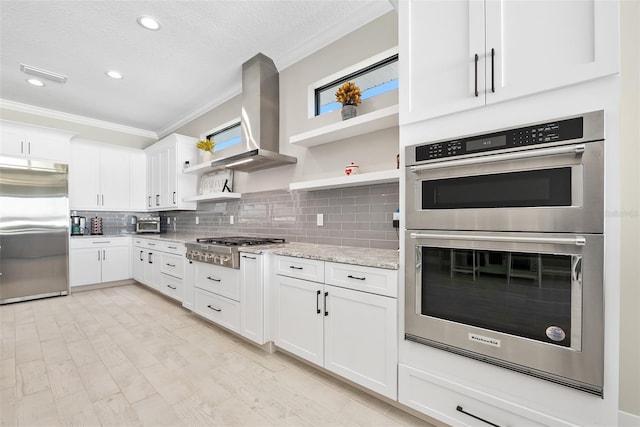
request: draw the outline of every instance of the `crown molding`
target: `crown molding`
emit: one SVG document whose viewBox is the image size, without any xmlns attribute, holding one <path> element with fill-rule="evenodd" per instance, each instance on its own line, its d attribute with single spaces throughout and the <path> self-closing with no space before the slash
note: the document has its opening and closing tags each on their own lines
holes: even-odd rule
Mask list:
<svg viewBox="0 0 640 427">
<path fill-rule="evenodd" d="M 157 140 L 159 135 L 155 132 L 127 126 L 95 119 L 34 106 L 4 99 L 0 99 L 0 108 L 56 119 L 69 122 L 123 133 Z"/>
<path fill-rule="evenodd" d="M 356 29 L 369 23 L 385 14 L 394 10 L 392 3 L 385 1 L 379 1 L 371 5 L 369 1 L 367 7 L 351 15 L 346 16 L 330 28 L 323 32 L 321 36 L 318 36 L 292 49 L 288 50 L 286 54 L 273 59 L 280 71 L 281 71 L 312 54 L 356 30 Z"/>
</svg>

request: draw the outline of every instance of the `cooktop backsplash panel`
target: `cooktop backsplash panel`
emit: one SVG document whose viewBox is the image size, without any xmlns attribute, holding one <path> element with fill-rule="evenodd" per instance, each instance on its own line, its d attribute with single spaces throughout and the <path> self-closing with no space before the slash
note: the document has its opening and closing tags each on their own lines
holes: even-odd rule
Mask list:
<svg viewBox="0 0 640 427">
<path fill-rule="evenodd" d="M 298 242 L 387 249 L 397 249 L 399 240 L 397 232 L 392 226 L 393 212 L 399 207 L 399 185 L 395 183 L 307 192 L 281 190 L 256 193 L 243 193 L 241 199 L 230 201 L 200 202 L 197 211 L 183 211 L 161 212 L 161 231 L 206 236 L 237 235 L 256 235 L 268 237 L 284 238 L 289 242 Z M 317 214 L 323 214 L 323 226 L 317 226 Z"/>
</svg>

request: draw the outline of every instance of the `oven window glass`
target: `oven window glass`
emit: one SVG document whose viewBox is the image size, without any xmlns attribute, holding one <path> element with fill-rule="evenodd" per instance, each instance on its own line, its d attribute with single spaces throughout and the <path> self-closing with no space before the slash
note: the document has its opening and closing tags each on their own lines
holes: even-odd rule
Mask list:
<svg viewBox="0 0 640 427">
<path fill-rule="evenodd" d="M 424 315 L 567 347 L 571 346 L 571 281 L 572 255 L 565 255 L 422 247 L 422 287 L 421 312 Z"/>
<path fill-rule="evenodd" d="M 571 206 L 571 167 L 494 174 L 422 181 L 422 209 L 485 208 L 528 207 L 547 206 Z"/>
</svg>

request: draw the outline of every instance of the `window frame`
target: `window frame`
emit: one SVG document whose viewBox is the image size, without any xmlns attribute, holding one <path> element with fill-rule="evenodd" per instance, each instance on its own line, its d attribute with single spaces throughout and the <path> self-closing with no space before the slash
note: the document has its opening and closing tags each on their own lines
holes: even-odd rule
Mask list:
<svg viewBox="0 0 640 427">
<path fill-rule="evenodd" d="M 223 132 L 234 127 L 239 126 L 241 127 L 241 118 L 237 117 L 218 126 L 212 129 L 201 134 L 200 137 L 201 140 L 209 140 L 209 138 L 215 135 Z M 214 152 L 216 151 L 214 146 Z"/>
<path fill-rule="evenodd" d="M 341 81 L 346 81 L 349 79 L 363 74 L 388 63 L 392 62 L 398 58 L 399 52 L 398 46 L 388 49 L 341 70 L 313 83 L 308 86 L 308 118 L 312 118 L 322 116 L 315 113 L 318 111 L 318 101 L 316 97 L 317 92 L 323 88 L 327 88 Z"/>
</svg>

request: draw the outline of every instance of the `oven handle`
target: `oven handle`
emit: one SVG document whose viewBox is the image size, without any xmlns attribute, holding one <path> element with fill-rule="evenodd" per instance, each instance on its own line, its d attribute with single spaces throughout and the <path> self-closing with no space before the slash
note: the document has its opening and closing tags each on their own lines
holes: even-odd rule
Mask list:
<svg viewBox="0 0 640 427">
<path fill-rule="evenodd" d="M 575 145 L 535 150 L 530 150 L 503 154 L 489 155 L 465 159 L 446 161 L 422 165 L 412 166 L 409 169 L 413 172 L 459 166 L 482 164 L 493 162 L 513 160 L 565 154 L 582 154 L 586 148 L 585 144 Z"/>
<path fill-rule="evenodd" d="M 455 235 L 450 235 L 423 233 L 410 233 L 410 238 L 415 239 L 427 238 L 434 239 L 461 240 L 488 241 L 493 242 L 522 243 L 560 244 L 573 244 L 577 246 L 585 246 L 587 240 L 582 236 L 577 236 L 574 238 L 558 238 L 536 237 L 523 237 L 501 236 Z"/>
</svg>

